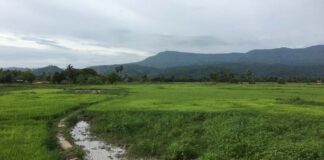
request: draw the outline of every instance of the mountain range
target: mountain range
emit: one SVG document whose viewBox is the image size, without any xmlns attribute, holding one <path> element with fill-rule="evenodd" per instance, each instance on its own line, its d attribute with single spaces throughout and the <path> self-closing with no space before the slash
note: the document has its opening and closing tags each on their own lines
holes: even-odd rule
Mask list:
<svg viewBox="0 0 324 160">
<path fill-rule="evenodd" d="M 286 48 L 267 49 L 253 50 L 246 53 L 205 54 L 170 51 L 161 52 L 155 56 L 150 57 L 142 61 L 134 64 L 144 66 L 159 68 L 165 68 L 182 66 L 195 65 L 211 65 L 228 63 L 251 64 L 255 63 L 264 64 L 280 64 L 297 66 L 304 65 L 324 65 L 324 44 L 305 48 L 294 49 Z"/>
<path fill-rule="evenodd" d="M 2 68 L 5 70 L 9 70 L 14 71 L 12 70 L 19 71 L 30 71 L 34 74 L 37 75 L 48 74 L 52 74 L 56 72 L 61 72 L 64 70 L 54 65 L 50 65 L 48 66 L 47 66 L 39 68 L 22 68 L 16 67 Z"/>
<path fill-rule="evenodd" d="M 134 63 L 123 64 L 125 72 L 131 75 L 145 74 L 153 76 L 161 75 L 165 76 L 196 77 L 206 76 L 211 72 L 222 69 L 229 69 L 235 72 L 242 72 L 248 69 L 252 70 L 257 76 L 324 76 L 324 45 L 310 46 L 312 47 L 294 49 L 288 48 L 263 49 L 253 50 L 246 53 L 232 53 L 210 54 L 194 53 L 171 51 L 161 52 L 156 55 L 147 58 L 142 61 Z M 95 66 L 89 67 L 101 73 L 111 72 L 117 65 L 105 65 L 101 66 Z"/>
<path fill-rule="evenodd" d="M 206 76 L 211 72 L 222 69 L 229 69 L 235 72 L 242 72 L 248 69 L 252 70 L 257 76 L 324 76 L 324 45 L 317 45 L 305 48 L 297 48 L 293 49 L 289 48 L 261 49 L 254 50 L 244 53 L 218 53 L 211 54 L 195 53 L 172 51 L 164 51 L 136 63 L 120 64 L 124 66 L 124 73 L 133 76 L 140 76 L 145 74 L 151 76 L 175 76 L 186 77 L 184 76 L 197 77 Z M 62 69 L 55 66 L 48 66 L 43 68 L 31 69 L 34 74 L 39 75 L 45 73 L 49 74 L 62 71 Z M 113 71 L 117 65 L 103 65 L 99 66 L 95 66 L 87 67 L 93 69 L 100 73 L 107 73 Z M 6 68 L 9 69 L 14 69 L 18 70 L 20 68 Z M 19 70 L 26 70 L 26 68 L 22 68 Z"/>
</svg>

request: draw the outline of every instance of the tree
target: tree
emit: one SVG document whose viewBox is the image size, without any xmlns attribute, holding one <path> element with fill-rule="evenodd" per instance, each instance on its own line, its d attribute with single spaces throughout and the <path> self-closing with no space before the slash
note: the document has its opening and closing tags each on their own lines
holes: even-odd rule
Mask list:
<svg viewBox="0 0 324 160">
<path fill-rule="evenodd" d="M 9 73 L 3 72 L 0 76 L 0 82 L 3 83 L 9 83 L 13 81 L 12 75 Z"/>
<path fill-rule="evenodd" d="M 244 76 L 246 80 L 249 84 L 255 84 L 255 77 L 252 71 L 250 70 L 246 70 L 244 74 Z"/>
<path fill-rule="evenodd" d="M 103 84 L 104 82 L 103 81 L 103 77 L 101 76 L 92 76 L 88 78 L 87 83 L 92 84 Z"/>
<path fill-rule="evenodd" d="M 118 77 L 117 81 L 122 81 L 125 77 L 123 79 L 122 72 L 123 70 L 123 66 L 121 65 L 116 67 L 115 68 L 115 72 L 117 73 Z"/>
<path fill-rule="evenodd" d="M 98 76 L 98 75 L 96 71 L 92 69 L 88 68 L 84 68 L 86 69 L 77 70 L 77 74 L 76 83 L 89 83 L 96 82 L 94 83 L 98 84 L 98 79 L 95 78 Z"/>
<path fill-rule="evenodd" d="M 278 79 L 277 83 L 280 84 L 286 84 L 286 80 L 283 78 L 278 78 Z"/>
<path fill-rule="evenodd" d="M 76 83 L 81 84 L 87 83 L 88 79 L 88 77 L 84 74 L 80 74 L 77 76 Z"/>
<path fill-rule="evenodd" d="M 147 82 L 149 80 L 147 75 L 145 73 L 142 77 L 142 82 Z"/>
<path fill-rule="evenodd" d="M 51 83 L 55 83 L 60 84 L 65 78 L 63 73 L 55 72 L 52 77 L 51 81 L 53 82 Z"/>
<path fill-rule="evenodd" d="M 236 83 L 236 84 L 240 82 L 241 81 L 239 76 L 237 75 L 235 75 L 230 79 L 230 83 Z"/>
<path fill-rule="evenodd" d="M 214 82 L 219 82 L 219 78 L 220 76 L 219 72 L 214 72 L 209 75 L 210 79 Z"/>
<path fill-rule="evenodd" d="M 2 69 L 0 69 L 0 83 L 11 83 L 13 81 L 13 77 L 10 71 L 5 71 Z"/>
<path fill-rule="evenodd" d="M 98 74 L 94 69 L 88 68 L 84 68 L 86 69 L 81 69 L 79 74 L 81 74 L 89 76 L 97 76 Z"/>
<path fill-rule="evenodd" d="M 238 83 L 240 81 L 240 77 L 239 77 L 230 70 L 225 69 L 217 72 L 215 72 L 210 74 L 209 76 L 212 81 L 217 82 L 225 82 Z"/>
<path fill-rule="evenodd" d="M 115 72 L 116 70 L 117 74 L 121 74 L 123 70 L 123 66 L 121 65 L 116 67 L 115 68 Z"/>
<path fill-rule="evenodd" d="M 30 83 L 32 83 L 36 78 L 34 74 L 30 71 L 25 71 L 27 72 L 23 72 L 22 75 L 22 80 L 26 81 Z"/>
<path fill-rule="evenodd" d="M 76 72 L 79 72 L 75 69 L 74 68 L 70 63 L 65 70 L 64 73 L 65 71 L 66 76 L 66 80 L 73 82 L 71 83 L 76 83 L 78 73 Z"/>
<path fill-rule="evenodd" d="M 116 72 L 110 72 L 112 73 L 108 74 L 108 78 L 107 76 L 109 83 L 111 83 L 112 84 L 116 82 L 117 81 L 119 76 L 118 75 Z"/>
</svg>

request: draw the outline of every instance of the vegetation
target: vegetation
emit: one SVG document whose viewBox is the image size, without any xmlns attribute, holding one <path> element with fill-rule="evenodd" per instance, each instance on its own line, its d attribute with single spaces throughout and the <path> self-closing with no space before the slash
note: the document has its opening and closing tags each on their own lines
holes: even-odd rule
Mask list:
<svg viewBox="0 0 324 160">
<path fill-rule="evenodd" d="M 323 159 L 324 139 L 324 118 L 323 97 L 322 93 L 324 89 L 322 86 L 293 84 L 289 84 L 284 86 L 272 84 L 242 85 L 233 85 L 187 84 L 147 85 L 124 85 L 120 86 L 128 89 L 130 94 L 126 96 L 120 96 L 100 104 L 90 106 L 85 113 L 93 117 L 91 121 L 95 133 L 109 142 L 128 146 L 128 156 L 137 158 L 142 157 L 155 157 L 159 159 L 277 159 Z M 298 96 L 303 98 L 294 98 Z"/>
<path fill-rule="evenodd" d="M 55 142 L 55 123 L 67 113 L 86 104 L 90 104 L 79 114 L 84 114 L 91 118 L 90 122 L 93 132 L 108 142 L 127 146 L 127 156 L 135 158 L 143 157 L 163 159 L 314 159 L 324 159 L 324 119 L 323 96 L 324 87 L 320 85 L 292 84 L 281 85 L 274 83 L 259 83 L 254 85 L 242 84 L 182 83 L 172 84 L 125 84 L 89 86 L 81 85 L 0 85 L 0 159 L 60 159 L 60 152 Z"/>
<path fill-rule="evenodd" d="M 30 83 L 36 80 L 38 82 L 45 83 L 62 84 L 60 83 L 69 84 L 104 84 L 108 83 L 113 84 L 117 82 L 186 82 L 205 82 L 209 81 L 216 82 L 223 82 L 238 83 L 247 82 L 250 84 L 254 84 L 257 82 L 276 82 L 280 84 L 284 84 L 287 82 L 314 82 L 323 80 L 322 76 L 309 77 L 307 76 L 297 76 L 299 77 L 291 76 L 258 76 L 253 72 L 249 69 L 238 72 L 227 68 L 218 68 L 211 70 L 209 75 L 204 75 L 196 76 L 200 72 L 196 73 L 193 69 L 193 76 L 189 75 L 181 76 L 187 72 L 185 71 L 180 71 L 180 73 L 176 72 L 178 74 L 171 74 L 167 72 L 162 74 L 157 74 L 153 76 L 150 76 L 144 73 L 139 73 L 135 75 L 130 75 L 123 72 L 124 68 L 123 66 L 116 66 L 111 72 L 98 74 L 94 69 L 89 68 L 79 69 L 75 69 L 72 65 L 68 65 L 66 69 L 59 72 L 55 72 L 51 74 L 46 74 L 46 73 L 35 75 L 30 71 L 13 71 L 0 69 L 0 83 Z"/>
<path fill-rule="evenodd" d="M 34 81 L 36 77 L 31 71 L 12 71 L 0 69 L 0 83 L 5 83 L 22 82 L 28 82 L 30 83 Z"/>
<path fill-rule="evenodd" d="M 79 107 L 83 104 L 93 102 L 101 99 L 100 95 L 80 95 L 65 93 L 61 87 L 62 86 L 39 86 L 17 85 L 0 85 L 0 159 L 7 160 L 12 160 L 31 159 L 35 160 L 52 159 L 60 159 L 60 156 L 55 136 L 55 125 L 58 120 L 57 118 L 62 116 L 70 110 L 73 110 Z"/>
</svg>

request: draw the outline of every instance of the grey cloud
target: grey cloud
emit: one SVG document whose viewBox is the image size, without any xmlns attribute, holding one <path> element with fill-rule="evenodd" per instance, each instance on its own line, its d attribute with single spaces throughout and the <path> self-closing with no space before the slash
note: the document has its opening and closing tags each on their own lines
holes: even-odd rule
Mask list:
<svg viewBox="0 0 324 160">
<path fill-rule="evenodd" d="M 28 37 L 22 37 L 23 40 L 32 41 L 42 45 L 50 46 L 55 48 L 62 49 L 69 49 L 65 47 L 60 45 L 55 41 L 53 40 L 49 40 L 40 38 Z"/>
<path fill-rule="evenodd" d="M 1 0 L 0 5 L 0 33 L 24 34 L 23 40 L 34 42 L 38 44 L 50 47 L 52 49 L 37 51 L 25 51 L 34 59 L 28 59 L 29 62 L 20 62 L 32 66 L 32 60 L 40 59 L 37 54 L 46 56 L 56 64 L 61 65 L 62 57 L 67 61 L 75 62 L 80 66 L 129 62 L 144 58 L 135 54 L 120 52 L 118 56 L 107 56 L 101 57 L 91 54 L 85 55 L 69 49 L 57 43 L 57 39 L 89 40 L 98 46 L 109 47 L 119 47 L 145 51 L 153 54 L 166 50 L 175 50 L 192 52 L 215 53 L 220 53 L 236 51 L 243 52 L 256 48 L 291 47 L 302 47 L 324 43 L 324 23 L 323 19 L 324 11 L 324 0 L 297 0 L 293 1 L 287 0 L 250 0 L 246 1 L 238 0 L 195 0 L 191 1 L 185 0 L 156 0 L 152 1 L 142 0 L 135 1 L 131 0 L 108 0 L 104 1 L 96 0 L 51 0 L 47 1 L 41 0 Z M 8 57 L 21 56 L 22 48 L 13 48 L 5 53 L 0 50 L 0 57 L 1 65 L 11 65 L 15 62 L 14 58 L 8 59 Z M 14 51 L 19 49 L 19 54 Z M 98 57 L 105 60 L 97 60 Z"/>
<path fill-rule="evenodd" d="M 171 44 L 172 45 L 191 46 L 202 47 L 206 47 L 214 45 L 218 46 L 219 45 L 230 45 L 229 43 L 223 40 L 217 38 L 213 36 L 204 35 L 196 36 L 185 36 L 167 35 L 157 35 L 156 34 L 155 39 L 161 43 Z"/>
<path fill-rule="evenodd" d="M 4 47 L 0 47 L 0 51 L 1 55 L 0 61 L 1 67 L 10 67 L 14 66 L 19 67 L 34 67 L 32 68 L 43 66 L 52 65 L 56 65 L 60 67 L 65 67 L 69 64 L 72 64 L 77 67 L 83 67 L 95 65 L 104 65 L 108 63 L 113 64 L 120 64 L 126 62 L 124 61 L 130 62 L 134 62 L 140 60 L 137 56 L 131 55 L 122 54 L 118 57 L 114 56 L 97 55 L 85 54 L 80 54 L 70 51 L 63 50 L 59 49 L 55 49 L 50 51 L 45 50 L 29 49 L 22 48 Z"/>
</svg>

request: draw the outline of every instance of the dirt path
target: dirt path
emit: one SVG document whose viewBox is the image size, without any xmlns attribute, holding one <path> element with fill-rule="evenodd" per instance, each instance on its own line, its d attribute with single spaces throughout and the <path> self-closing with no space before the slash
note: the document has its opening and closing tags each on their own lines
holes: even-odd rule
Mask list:
<svg viewBox="0 0 324 160">
<path fill-rule="evenodd" d="M 104 100 L 91 103 L 84 104 L 82 105 L 60 120 L 57 126 L 58 131 L 57 132 L 56 137 L 61 149 L 63 150 L 62 158 L 68 160 L 77 160 L 79 159 L 76 152 L 80 151 L 80 147 L 81 147 L 86 156 L 84 158 L 91 160 L 125 160 L 122 155 L 125 151 L 124 149 L 116 146 L 113 146 L 102 141 L 94 140 L 89 131 L 90 127 L 88 123 L 82 120 L 88 119 L 84 117 L 79 118 L 80 122 L 75 125 L 72 130 L 68 127 L 66 122 L 69 117 L 76 116 L 81 110 L 94 104 L 100 103 L 105 101 L 109 99 L 104 99 Z M 74 142 L 70 142 L 65 135 L 70 134 Z"/>
<path fill-rule="evenodd" d="M 73 146 L 64 136 L 64 131 L 67 129 L 65 123 L 66 118 L 64 118 L 60 120 L 57 126 L 58 128 L 58 132 L 56 136 L 56 137 L 61 148 L 63 150 L 65 159 L 70 160 L 78 160 L 78 157 L 74 154 L 73 154 L 71 150 L 72 150 Z"/>
<path fill-rule="evenodd" d="M 74 146 L 74 144 L 69 141 L 65 135 L 69 133 L 70 133 L 70 129 L 66 124 L 66 120 L 70 117 L 74 115 L 77 115 L 81 110 L 90 106 L 101 102 L 106 101 L 106 98 L 105 100 L 97 101 L 98 102 L 85 103 L 81 104 L 72 111 L 67 115 L 66 115 L 62 118 L 60 120 L 56 127 L 57 129 L 56 138 L 59 145 L 62 151 L 62 159 L 71 160 L 77 160 L 78 158 L 77 154 L 78 148 Z"/>
<path fill-rule="evenodd" d="M 59 131 L 56 137 L 57 137 L 59 144 L 62 149 L 66 151 L 71 148 L 73 147 L 69 141 L 67 141 L 63 135 L 63 133 L 62 133 L 65 127 L 65 118 L 64 118 L 60 120 L 60 123 L 59 121 L 57 128 L 58 126 Z"/>
</svg>

